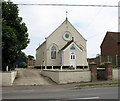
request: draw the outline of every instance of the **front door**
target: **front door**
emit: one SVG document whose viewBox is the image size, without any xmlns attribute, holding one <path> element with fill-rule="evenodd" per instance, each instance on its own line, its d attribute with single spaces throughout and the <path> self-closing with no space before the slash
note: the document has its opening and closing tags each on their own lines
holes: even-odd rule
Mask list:
<svg viewBox="0 0 120 101">
<path fill-rule="evenodd" d="M 70 66 L 75 68 L 76 66 L 76 56 L 75 52 L 70 52 Z"/>
</svg>

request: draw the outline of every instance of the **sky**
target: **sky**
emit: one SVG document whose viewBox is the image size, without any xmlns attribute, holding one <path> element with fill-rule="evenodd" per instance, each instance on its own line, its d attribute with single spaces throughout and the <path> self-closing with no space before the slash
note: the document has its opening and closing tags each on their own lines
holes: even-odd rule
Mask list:
<svg viewBox="0 0 120 101">
<path fill-rule="evenodd" d="M 48 6 L 28 5 L 19 5 L 19 16 L 23 18 L 23 22 L 25 22 L 28 29 L 29 36 L 30 40 L 30 42 L 27 48 L 24 50 L 22 51 L 27 55 L 31 55 L 35 56 L 36 54 L 36 50 L 40 44 L 45 41 L 45 37 L 49 36 L 66 18 L 66 11 L 68 11 L 67 18 L 68 16 L 68 19 L 71 23 L 80 33 L 87 41 L 87 56 L 88 58 L 92 58 L 96 57 L 96 54 L 100 54 L 100 46 L 104 38 L 107 31 L 118 32 L 118 8 L 116 7 L 93 7 L 73 6 Z M 25 3 L 28 4 L 67 4 L 94 5 L 118 5 L 118 1 L 120 0 L 10 0 L 14 2 L 14 3 L 21 4 Z"/>
</svg>

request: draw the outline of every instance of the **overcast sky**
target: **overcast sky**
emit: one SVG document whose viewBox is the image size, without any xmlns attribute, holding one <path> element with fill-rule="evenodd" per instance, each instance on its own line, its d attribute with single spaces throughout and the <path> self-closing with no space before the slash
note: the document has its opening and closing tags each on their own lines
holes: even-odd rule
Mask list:
<svg viewBox="0 0 120 101">
<path fill-rule="evenodd" d="M 116 7 L 85 7 L 81 6 L 77 7 L 73 6 L 67 7 L 69 6 L 41 6 L 33 5 L 35 6 L 25 5 L 19 5 L 19 16 L 23 18 L 23 22 L 25 22 L 27 26 L 30 40 L 30 44 L 28 46 L 25 50 L 23 50 L 26 54 L 27 55 L 31 55 L 35 56 L 36 52 L 36 48 L 44 41 L 45 41 L 45 37 L 46 37 L 52 33 L 65 19 L 66 17 L 66 11 L 68 11 L 68 16 L 67 14 L 68 19 L 71 23 L 80 33 L 87 41 L 87 57 L 89 58 L 94 57 L 97 55 L 95 54 L 100 54 L 100 46 L 107 31 L 117 32 L 118 30 L 118 8 Z M 118 5 L 118 1 L 120 0 L 11 0 L 15 3 L 24 4 L 22 3 L 33 4 L 42 4 L 40 3 L 48 4 L 52 3 L 57 4 L 68 4 L 93 5 Z"/>
</svg>

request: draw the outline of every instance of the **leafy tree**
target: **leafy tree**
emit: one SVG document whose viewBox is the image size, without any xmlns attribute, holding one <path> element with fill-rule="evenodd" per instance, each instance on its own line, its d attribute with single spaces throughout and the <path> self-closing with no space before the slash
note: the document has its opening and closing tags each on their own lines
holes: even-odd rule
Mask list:
<svg viewBox="0 0 120 101">
<path fill-rule="evenodd" d="M 14 69 L 16 62 L 16 60 L 20 57 L 22 52 L 20 51 L 26 48 L 29 42 L 27 30 L 27 28 L 24 22 L 22 22 L 22 18 L 18 16 L 19 10 L 18 11 L 18 6 L 12 2 L 2 2 L 2 69 L 5 70 L 6 66 L 8 66 L 12 69 Z"/>
<path fill-rule="evenodd" d="M 21 62 L 20 65 L 22 68 L 27 68 L 28 66 L 25 62 Z"/>
<path fill-rule="evenodd" d="M 30 55 L 28 55 L 28 60 L 34 60 L 34 56 Z"/>
<path fill-rule="evenodd" d="M 100 56 L 102 55 L 98 54 L 97 53 L 96 58 L 100 58 Z"/>
</svg>

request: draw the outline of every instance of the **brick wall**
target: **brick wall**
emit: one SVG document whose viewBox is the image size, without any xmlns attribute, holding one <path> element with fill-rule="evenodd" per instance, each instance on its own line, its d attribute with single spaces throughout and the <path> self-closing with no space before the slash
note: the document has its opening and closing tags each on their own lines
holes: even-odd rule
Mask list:
<svg viewBox="0 0 120 101">
<path fill-rule="evenodd" d="M 35 60 L 28 60 L 27 62 L 28 66 L 35 66 Z"/>
<path fill-rule="evenodd" d="M 116 43 L 112 37 L 108 34 L 107 34 L 104 39 L 102 44 L 101 45 L 101 55 L 104 56 L 111 56 L 115 55 L 119 53 L 118 50 L 118 43 Z"/>
</svg>

